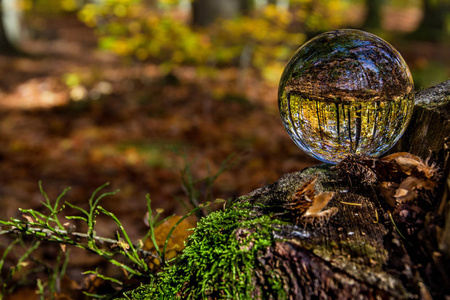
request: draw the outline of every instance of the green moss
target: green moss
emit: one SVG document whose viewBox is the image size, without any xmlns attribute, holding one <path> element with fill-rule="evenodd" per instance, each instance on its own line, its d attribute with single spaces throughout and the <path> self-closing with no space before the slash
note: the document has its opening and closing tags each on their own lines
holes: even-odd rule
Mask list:
<svg viewBox="0 0 450 300">
<path fill-rule="evenodd" d="M 258 268 L 259 262 L 258 257 L 264 254 L 266 248 L 273 245 L 275 241 L 273 235 L 274 225 L 283 223 L 268 215 L 260 215 L 250 210 L 249 204 L 244 202 L 223 211 L 215 212 L 200 221 L 192 234 L 189 238 L 185 249 L 171 264 L 158 275 L 151 284 L 145 285 L 131 292 L 127 296 L 132 299 L 142 300 L 147 299 L 251 299 L 259 298 L 268 299 L 285 299 L 286 295 L 282 281 L 279 275 L 267 270 L 258 276 L 260 281 L 263 275 L 264 288 L 257 288 L 255 270 L 264 270 L 264 267 Z"/>
</svg>

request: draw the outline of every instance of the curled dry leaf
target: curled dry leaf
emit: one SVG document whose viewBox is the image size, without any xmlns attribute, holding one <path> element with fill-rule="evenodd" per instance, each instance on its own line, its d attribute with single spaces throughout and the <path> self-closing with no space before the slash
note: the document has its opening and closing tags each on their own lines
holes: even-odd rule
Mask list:
<svg viewBox="0 0 450 300">
<path fill-rule="evenodd" d="M 406 175 L 431 180 L 434 184 L 433 189 L 435 186 L 439 178 L 439 170 L 435 163 L 428 164 L 428 158 L 425 162 L 419 157 L 406 152 L 399 152 L 387 156 L 381 159 L 381 162 L 385 163 L 389 163 L 394 166 L 393 168 L 401 172 Z"/>
<path fill-rule="evenodd" d="M 373 186 L 377 184 L 383 197 L 390 206 L 394 207 L 399 203 L 403 203 L 414 200 L 419 197 L 421 191 L 433 191 L 437 186 L 440 176 L 439 170 L 435 163 L 428 164 L 428 160 L 424 161 L 417 156 L 406 152 L 398 152 L 379 159 L 362 155 L 350 155 L 340 162 L 336 167 L 343 179 L 348 179 L 353 186 L 366 185 Z"/>
<path fill-rule="evenodd" d="M 418 157 L 409 153 L 405 152 L 399 152 L 387 156 L 380 159 L 381 162 L 386 163 L 394 163 L 394 167 L 398 169 L 398 171 L 399 171 L 407 175 L 411 175 L 412 171 L 417 168 L 421 161 L 422 160 Z"/>
<path fill-rule="evenodd" d="M 406 152 L 399 152 L 387 156 L 379 160 L 386 166 L 391 169 L 390 174 L 397 173 L 403 174 L 397 182 L 385 181 L 380 183 L 380 189 L 382 194 L 389 204 L 396 203 L 404 203 L 416 199 L 419 195 L 419 190 L 433 191 L 436 187 L 440 177 L 438 167 L 433 163 L 428 165 L 428 160 L 424 162 L 421 158 Z M 399 176 L 391 176 L 390 180 L 391 180 Z M 395 193 L 391 192 L 395 186 Z"/>
<path fill-rule="evenodd" d="M 323 192 L 316 195 L 316 191 L 314 187 L 317 179 L 317 175 L 298 188 L 294 194 L 290 197 L 289 201 L 285 206 L 291 214 L 296 224 L 304 223 L 305 224 L 322 224 L 328 221 L 332 216 L 336 214 L 338 210 L 334 207 L 323 211 L 323 208 L 327 205 L 334 195 L 334 192 Z"/>
<path fill-rule="evenodd" d="M 393 182 L 389 182 L 385 181 L 386 182 L 381 182 L 380 185 L 379 184 L 381 194 L 391 207 L 397 206 L 396 205 L 396 200 L 394 196 L 395 195 L 399 185 L 397 183 Z"/>
</svg>

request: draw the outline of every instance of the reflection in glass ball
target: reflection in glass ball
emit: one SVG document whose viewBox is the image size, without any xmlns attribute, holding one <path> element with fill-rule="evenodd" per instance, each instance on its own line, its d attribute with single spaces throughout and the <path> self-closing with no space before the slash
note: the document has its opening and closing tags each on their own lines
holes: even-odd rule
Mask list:
<svg viewBox="0 0 450 300">
<path fill-rule="evenodd" d="M 373 156 L 379 156 L 391 148 L 402 135 L 412 115 L 414 103 L 414 85 L 409 69 L 401 56 L 392 46 L 382 39 L 372 34 L 357 30 L 346 29 L 328 32 L 318 35 L 300 47 L 288 63 L 281 78 L 278 95 L 278 102 L 281 118 L 288 133 L 297 146 L 310 155 L 325 162 L 337 163 L 349 154 L 363 154 Z"/>
</svg>

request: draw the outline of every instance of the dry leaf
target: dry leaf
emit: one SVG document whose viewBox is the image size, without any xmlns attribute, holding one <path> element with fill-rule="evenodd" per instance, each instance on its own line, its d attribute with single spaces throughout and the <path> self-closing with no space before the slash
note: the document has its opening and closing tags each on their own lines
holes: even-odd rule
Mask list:
<svg viewBox="0 0 450 300">
<path fill-rule="evenodd" d="M 196 228 L 196 219 L 194 216 L 190 216 L 182 221 L 173 231 L 167 245 L 165 258 L 170 259 L 174 257 L 181 252 L 184 248 L 186 239 L 193 231 L 188 229 Z M 182 217 L 180 216 L 174 216 L 163 223 L 156 228 L 154 233 L 156 242 L 160 250 L 163 248 L 167 237 L 170 231 L 173 227 Z M 151 252 L 155 252 L 155 248 L 153 243 L 149 237 L 144 243 L 144 249 Z M 156 265 L 160 262 L 155 261 Z"/>
<path fill-rule="evenodd" d="M 396 199 L 394 196 L 399 185 L 397 183 L 393 182 L 381 182 L 379 186 L 381 194 L 382 194 L 383 198 L 387 201 L 390 206 L 394 207 L 396 204 Z"/>
<path fill-rule="evenodd" d="M 312 204 L 307 210 L 305 213 L 305 216 L 311 216 L 316 214 L 320 212 L 328 203 L 334 195 L 334 193 L 332 192 L 321 192 L 323 193 L 319 193 L 316 197 L 314 197 Z"/>
<path fill-rule="evenodd" d="M 314 186 L 317 179 L 317 175 L 315 177 L 305 183 L 300 187 L 296 191 L 292 196 L 289 202 L 285 206 L 291 211 L 295 211 L 296 215 L 303 216 L 310 207 L 315 196 L 315 191 Z"/>
<path fill-rule="evenodd" d="M 32 223 L 34 223 L 34 221 L 32 217 L 24 214 L 21 216 L 27 220 L 27 222 Z"/>
<path fill-rule="evenodd" d="M 439 178 L 439 171 L 435 164 L 428 165 L 428 161 L 424 161 L 416 156 L 406 152 L 399 152 L 387 156 L 381 159 L 382 162 L 389 163 L 392 169 L 391 172 L 400 172 L 404 176 L 397 180 L 398 187 L 392 196 L 392 183 L 387 183 L 381 182 L 380 187 L 382 194 L 392 207 L 392 197 L 395 199 L 396 203 L 402 203 L 416 199 L 419 195 L 419 190 L 424 190 L 433 191 L 436 186 L 437 186 Z"/>
<path fill-rule="evenodd" d="M 317 175 L 298 188 L 289 201 L 285 206 L 290 212 L 293 217 L 296 224 L 302 223 L 306 224 L 311 223 L 318 223 L 322 224 L 327 221 L 335 214 L 337 213 L 337 208 L 334 207 L 328 210 L 322 211 L 335 194 L 332 192 L 323 192 L 316 195 L 316 191 L 314 187 L 317 179 Z"/>
<path fill-rule="evenodd" d="M 395 163 L 399 170 L 400 171 L 407 175 L 411 175 L 411 174 L 418 166 L 422 161 L 419 157 L 416 156 L 406 152 L 398 152 L 384 157 L 380 159 L 382 162 L 387 163 Z"/>
</svg>

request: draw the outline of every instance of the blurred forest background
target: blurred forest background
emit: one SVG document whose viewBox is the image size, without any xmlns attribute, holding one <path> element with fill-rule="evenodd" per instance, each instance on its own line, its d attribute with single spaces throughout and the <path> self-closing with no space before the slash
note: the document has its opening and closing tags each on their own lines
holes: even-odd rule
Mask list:
<svg viewBox="0 0 450 300">
<path fill-rule="evenodd" d="M 186 214 L 190 202 L 200 202 L 217 198 L 230 199 L 272 182 L 287 172 L 293 172 L 319 163 L 301 152 L 290 139 L 282 126 L 277 107 L 277 86 L 282 71 L 288 59 L 301 44 L 318 33 L 339 28 L 359 28 L 379 35 L 399 50 L 411 68 L 417 90 L 428 87 L 450 78 L 450 0 L 91 0 L 2 0 L 1 4 L 0 45 L 0 219 L 19 216 L 18 207 L 38 209 L 43 198 L 38 187 L 39 180 L 51 198 L 55 198 L 66 187 L 73 187 L 64 199 L 78 205 L 85 203 L 94 189 L 106 182 L 112 183 L 108 189 L 122 191 L 104 201 L 103 206 L 117 215 L 135 239 L 147 231 L 143 220 L 146 209 L 145 194 L 151 193 L 153 207 L 164 209 L 165 214 Z M 81 271 L 100 262 L 74 250 L 67 273 L 76 282 L 81 282 Z M 98 229 L 98 235 L 114 236 L 113 224 Z M 54 251 L 47 250 L 47 258 L 54 258 Z"/>
</svg>

